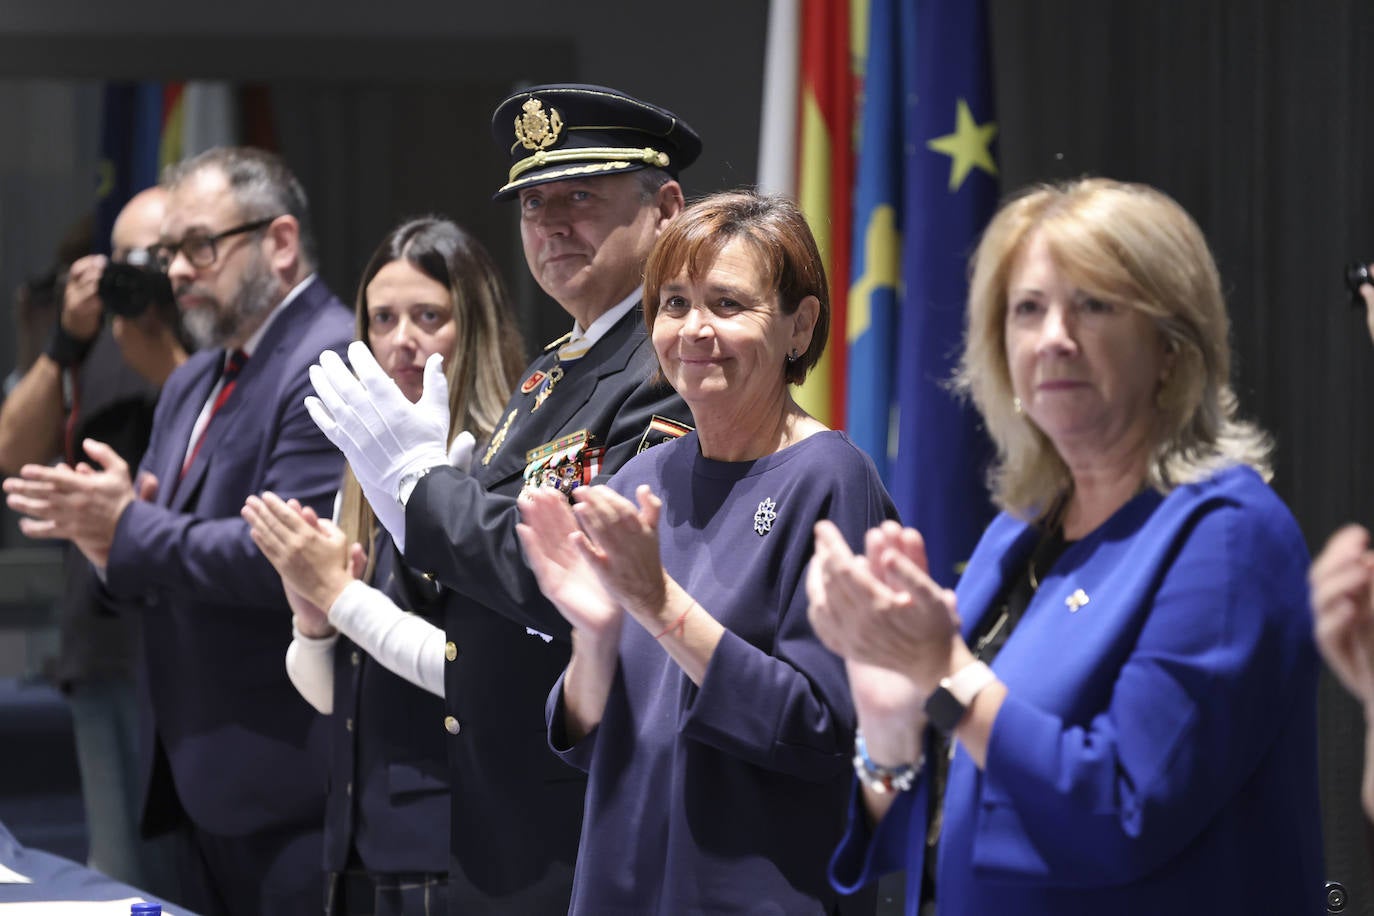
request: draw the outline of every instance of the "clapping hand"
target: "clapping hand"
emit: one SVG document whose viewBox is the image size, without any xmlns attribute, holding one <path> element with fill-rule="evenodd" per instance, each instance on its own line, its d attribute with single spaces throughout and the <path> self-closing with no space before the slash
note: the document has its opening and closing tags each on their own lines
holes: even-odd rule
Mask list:
<svg viewBox="0 0 1374 916">
<path fill-rule="evenodd" d="M 583 535 L 575 540 L 609 593 L 617 602 L 653 632 L 661 631 L 669 581 L 661 562 L 657 528 L 662 503 L 645 484 L 636 489 L 637 505 L 606 486 L 582 487 L 574 491 L 574 515 Z"/>
<path fill-rule="evenodd" d="M 519 501 L 522 520 L 516 528 L 528 562 L 543 592 L 576 630 L 600 636 L 618 632 L 623 615 L 620 605 L 609 594 L 588 559 L 584 537 L 564 496 L 553 488 L 534 488 L 521 494 Z"/>
<path fill-rule="evenodd" d="M 318 517 L 313 510 L 295 500 L 285 501 L 269 491 L 260 496 L 249 496 L 240 514 L 250 526 L 252 539 L 277 571 L 293 607 L 307 625 L 300 628 L 309 635 L 322 635 L 318 632 L 325 624 L 319 618 L 325 615 L 347 585 L 361 574 L 365 557 L 361 544 L 349 545 L 343 531 L 330 521 Z"/>
<path fill-rule="evenodd" d="M 926 572 L 924 544 L 918 533 L 889 521 L 867 533 L 864 554 L 856 557 L 833 524 L 822 520 L 816 527 L 816 551 L 808 577 L 812 624 L 824 644 L 847 659 L 900 672 L 928 694 L 949 671 L 953 645 L 959 636 L 954 594 L 933 581 Z"/>
<path fill-rule="evenodd" d="M 99 467 L 94 468 L 82 461 L 73 467 L 63 463 L 52 466 L 30 464 L 22 466 L 19 476 L 6 479 L 4 485 L 9 508 L 26 516 L 20 523 L 20 529 L 26 536 L 39 539 L 57 538 L 71 540 L 94 565 L 106 567 L 119 519 L 125 508 L 137 498 L 127 464 L 110 445 L 86 438 L 82 447 Z"/>
<path fill-rule="evenodd" d="M 1333 534 L 1309 571 L 1309 579 L 1316 642 L 1329 667 L 1344 686 L 1370 710 L 1374 710 L 1374 553 L 1369 550 L 1370 533 L 1360 526 L 1349 525 Z"/>
</svg>

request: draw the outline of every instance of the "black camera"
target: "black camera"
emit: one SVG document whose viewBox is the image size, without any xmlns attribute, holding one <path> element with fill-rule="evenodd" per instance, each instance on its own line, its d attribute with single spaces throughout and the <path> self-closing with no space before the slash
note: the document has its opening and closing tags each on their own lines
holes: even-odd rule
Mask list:
<svg viewBox="0 0 1374 916">
<path fill-rule="evenodd" d="M 98 285 L 98 294 L 106 309 L 114 314 L 129 317 L 136 317 L 144 314 L 151 306 L 163 315 L 176 307 L 170 282 L 166 274 L 158 270 L 127 263 L 109 262 L 102 273 Z"/>
<path fill-rule="evenodd" d="M 1371 272 L 1369 264 L 1360 262 L 1353 262 L 1346 265 L 1344 274 L 1345 284 L 1350 296 L 1350 307 L 1355 308 L 1363 308 L 1365 304 L 1359 288 L 1364 284 L 1374 284 L 1374 276 Z"/>
</svg>

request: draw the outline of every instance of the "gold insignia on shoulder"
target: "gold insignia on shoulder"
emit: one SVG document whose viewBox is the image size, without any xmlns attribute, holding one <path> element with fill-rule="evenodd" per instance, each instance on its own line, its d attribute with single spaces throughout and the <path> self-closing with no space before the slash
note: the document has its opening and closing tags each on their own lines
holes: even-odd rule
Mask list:
<svg viewBox="0 0 1374 916">
<path fill-rule="evenodd" d="M 546 113 L 539 99 L 530 97 L 522 106 L 522 113 L 515 118 L 515 135 L 518 143 L 528 150 L 546 149 L 557 141 L 563 126 L 561 114 L 551 106 Z"/>
<path fill-rule="evenodd" d="M 493 436 L 481 462 L 483 466 L 487 466 L 496 455 L 507 436 L 509 428 L 519 412 L 518 408 L 510 411 L 502 425 Z"/>
<path fill-rule="evenodd" d="M 573 331 L 568 331 L 547 344 L 543 348 L 543 352 L 548 352 L 560 347 L 572 338 Z"/>
</svg>

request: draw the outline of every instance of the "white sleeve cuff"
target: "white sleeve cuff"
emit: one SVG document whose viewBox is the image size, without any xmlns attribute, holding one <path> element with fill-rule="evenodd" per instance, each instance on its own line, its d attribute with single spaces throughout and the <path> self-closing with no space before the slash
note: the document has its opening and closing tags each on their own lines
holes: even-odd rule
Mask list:
<svg viewBox="0 0 1374 916">
<path fill-rule="evenodd" d="M 323 638 L 311 638 L 301 633 L 293 624 L 293 640 L 288 648 L 286 656 L 286 670 L 292 683 L 303 698 L 320 713 L 327 715 L 333 712 L 333 689 L 334 677 L 333 662 L 337 633 Z"/>
<path fill-rule="evenodd" d="M 384 594 L 359 580 L 353 580 L 341 593 L 329 610 L 329 619 L 343 633 L 386 668 L 432 694 L 444 696 L 445 632 L 420 617 L 402 610 Z"/>
</svg>

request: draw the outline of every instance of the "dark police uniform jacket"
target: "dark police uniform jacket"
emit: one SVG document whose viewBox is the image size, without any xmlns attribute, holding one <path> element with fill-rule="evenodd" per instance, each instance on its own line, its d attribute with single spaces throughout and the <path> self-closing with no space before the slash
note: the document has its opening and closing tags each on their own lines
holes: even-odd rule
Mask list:
<svg viewBox="0 0 1374 916">
<path fill-rule="evenodd" d="M 489 446 L 475 453 L 471 474 L 441 466 L 421 479 L 409 499 L 406 514 L 406 561 L 462 597 L 446 604 L 447 658 L 445 684 L 447 717 L 431 726 L 447 731 L 453 799 L 450 875 L 453 911 L 520 914 L 566 912 L 581 824 L 586 777 L 562 763 L 548 748 L 543 703 L 570 656 L 570 627 L 542 594 L 524 560 L 514 527 L 519 518 L 516 499 L 524 483 L 528 452 L 576 433 L 585 433 L 586 445 L 569 459 L 591 479 L 609 476 L 639 451 L 688 426 L 691 416 L 677 394 L 663 382 L 651 382 L 657 368 L 639 306 L 625 315 L 575 363 L 570 363 L 544 402 L 534 409 L 540 385 L 525 384 L 512 395 Z M 529 380 L 547 376 L 559 363 L 552 348 L 528 368 Z"/>
</svg>

